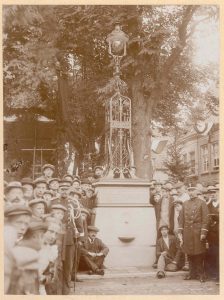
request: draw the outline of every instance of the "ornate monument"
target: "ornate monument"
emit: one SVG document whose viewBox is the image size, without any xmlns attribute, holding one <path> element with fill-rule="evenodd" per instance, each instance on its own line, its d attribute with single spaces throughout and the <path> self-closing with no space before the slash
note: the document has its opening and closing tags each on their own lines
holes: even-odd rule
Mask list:
<svg viewBox="0 0 224 300">
<path fill-rule="evenodd" d="M 105 127 L 107 133 L 105 143 L 109 169 L 108 178 L 132 178 L 130 170 L 133 165 L 133 156 L 131 142 L 131 99 L 123 95 L 120 90 L 120 82 L 122 82 L 120 78 L 120 64 L 121 60 L 126 54 L 127 43 L 129 39 L 127 35 L 122 31 L 119 23 L 116 23 L 115 28 L 107 37 L 107 41 L 109 45 L 109 54 L 112 56 L 114 65 L 114 72 L 115 94 L 106 102 L 106 122 Z"/>
<path fill-rule="evenodd" d="M 106 261 L 106 265 L 113 268 L 120 267 L 149 266 L 153 263 L 155 254 L 155 243 L 156 235 L 154 209 L 149 204 L 149 181 L 144 179 L 136 178 L 132 151 L 131 130 L 131 99 L 123 95 L 119 86 L 123 83 L 120 77 L 120 64 L 122 59 L 126 54 L 128 36 L 121 29 L 120 25 L 116 23 L 115 28 L 107 38 L 109 46 L 109 53 L 112 57 L 114 65 L 114 95 L 107 101 L 105 110 L 106 116 L 106 139 L 105 143 L 108 160 L 108 174 L 98 182 L 94 183 L 97 195 L 96 219 L 95 223 L 100 229 L 100 234 L 102 238 L 109 247 L 110 251 Z"/>
</svg>

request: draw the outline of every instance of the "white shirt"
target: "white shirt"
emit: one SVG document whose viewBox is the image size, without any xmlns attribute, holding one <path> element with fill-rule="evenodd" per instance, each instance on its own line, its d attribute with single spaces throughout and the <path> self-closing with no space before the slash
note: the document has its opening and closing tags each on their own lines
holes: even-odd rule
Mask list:
<svg viewBox="0 0 224 300">
<path fill-rule="evenodd" d="M 167 236 L 168 237 L 163 237 L 163 239 L 168 249 L 169 249 L 169 237 Z"/>
</svg>

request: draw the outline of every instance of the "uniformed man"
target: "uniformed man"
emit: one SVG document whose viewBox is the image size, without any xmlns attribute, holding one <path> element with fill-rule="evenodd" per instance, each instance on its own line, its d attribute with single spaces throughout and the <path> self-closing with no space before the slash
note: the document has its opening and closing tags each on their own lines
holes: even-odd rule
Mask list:
<svg viewBox="0 0 224 300">
<path fill-rule="evenodd" d="M 207 275 L 212 279 L 219 281 L 219 192 L 218 194 L 219 189 L 215 187 L 213 189 L 209 189 L 208 191 L 209 199 L 208 205 L 209 217 L 209 229 L 207 237 L 209 247 L 206 256 L 206 267 Z"/>
<path fill-rule="evenodd" d="M 83 223 L 79 203 L 70 197 L 68 195 L 68 186 L 64 186 L 64 189 L 62 190 L 61 197 L 58 202 L 66 208 L 65 217 L 65 231 L 63 251 L 62 257 L 63 265 L 63 275 L 62 290 L 62 294 L 65 295 L 69 294 L 70 290 L 74 261 L 75 256 L 77 256 L 77 243 L 84 235 Z M 56 200 L 54 204 L 57 204 Z"/>
<path fill-rule="evenodd" d="M 189 190 L 190 200 L 186 200 L 183 204 L 183 207 L 180 213 L 179 222 L 179 229 L 178 229 L 180 241 L 183 248 L 184 253 L 188 254 L 189 266 L 189 274 L 184 278 L 187 280 L 198 278 L 201 282 L 205 282 L 203 265 L 204 255 L 206 251 L 206 238 L 208 230 L 208 209 L 206 203 L 202 200 L 198 198 L 198 190 Z"/>
</svg>

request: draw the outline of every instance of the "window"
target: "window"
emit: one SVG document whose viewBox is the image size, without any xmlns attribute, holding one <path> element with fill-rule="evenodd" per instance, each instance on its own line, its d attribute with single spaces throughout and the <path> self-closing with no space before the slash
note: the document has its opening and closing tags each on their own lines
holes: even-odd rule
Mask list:
<svg viewBox="0 0 224 300">
<path fill-rule="evenodd" d="M 201 167 L 202 173 L 207 172 L 208 172 L 209 161 L 208 150 L 208 145 L 204 145 L 202 146 L 201 147 Z"/>
<path fill-rule="evenodd" d="M 214 143 L 212 145 L 211 151 L 212 149 L 212 158 L 213 168 L 218 168 L 219 166 L 219 146 L 218 142 Z"/>
<path fill-rule="evenodd" d="M 190 172 L 191 174 L 195 174 L 195 151 L 193 151 L 189 153 L 190 161 Z"/>
</svg>

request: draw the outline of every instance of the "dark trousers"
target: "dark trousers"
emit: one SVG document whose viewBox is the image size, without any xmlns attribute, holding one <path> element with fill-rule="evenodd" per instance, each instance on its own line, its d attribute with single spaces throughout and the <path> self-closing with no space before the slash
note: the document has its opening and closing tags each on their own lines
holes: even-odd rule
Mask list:
<svg viewBox="0 0 224 300">
<path fill-rule="evenodd" d="M 83 254 L 81 258 L 87 267 L 89 271 L 90 270 L 94 272 L 98 269 L 102 269 L 104 260 L 105 257 L 103 256 L 93 257 L 89 256 L 91 255 Z"/>
<path fill-rule="evenodd" d="M 204 275 L 204 254 L 199 254 L 197 255 L 188 255 L 189 265 L 189 275 L 193 278 L 199 277 L 203 277 Z"/>
<path fill-rule="evenodd" d="M 219 279 L 219 245 L 210 245 L 208 250 L 206 254 L 205 261 L 206 275 L 211 278 L 215 277 L 213 278 Z"/>
<path fill-rule="evenodd" d="M 73 262 L 72 273 L 71 277 L 72 281 L 75 281 L 76 280 L 76 276 L 78 271 L 80 259 L 81 253 L 81 249 L 79 244 L 77 243 L 75 247 Z"/>
<path fill-rule="evenodd" d="M 66 245 L 65 250 L 65 259 L 63 262 L 63 280 L 62 293 L 63 295 L 67 295 L 70 293 L 70 289 L 69 285 L 71 281 L 72 272 L 74 259 L 75 251 L 75 245 Z"/>
</svg>

